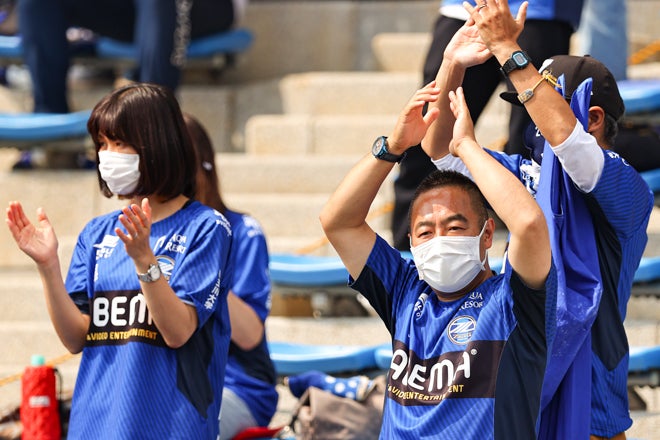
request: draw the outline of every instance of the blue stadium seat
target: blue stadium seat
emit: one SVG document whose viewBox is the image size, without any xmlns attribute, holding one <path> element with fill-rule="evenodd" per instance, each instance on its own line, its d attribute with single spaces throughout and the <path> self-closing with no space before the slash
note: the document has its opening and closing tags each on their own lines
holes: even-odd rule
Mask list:
<svg viewBox="0 0 660 440">
<path fill-rule="evenodd" d="M 0 36 L 0 58 L 5 59 L 11 59 L 13 60 L 22 58 L 22 51 L 21 38 L 18 36 L 6 36 L 2 35 L 4 36 Z"/>
<path fill-rule="evenodd" d="M 655 387 L 660 386 L 660 346 L 640 347 L 642 346 L 634 346 L 630 348 L 629 374 L 650 374 L 655 370 L 655 374 L 650 377 L 647 385 Z"/>
<path fill-rule="evenodd" d="M 660 79 L 630 79 L 628 80 L 622 80 L 617 82 L 618 87 L 625 104 L 626 110 L 626 115 L 631 115 L 645 113 L 656 112 L 660 111 Z"/>
<path fill-rule="evenodd" d="M 253 35 L 251 31 L 245 28 L 236 28 L 229 31 L 195 39 L 190 42 L 187 52 L 187 59 L 194 59 L 207 58 L 222 54 L 236 54 L 244 51 L 250 48 L 253 42 Z M 136 49 L 132 44 L 126 43 L 103 37 L 97 39 L 96 48 L 96 55 L 101 58 L 124 59 L 135 59 Z"/>
<path fill-rule="evenodd" d="M 79 150 L 88 134 L 87 129 L 87 121 L 91 113 L 90 109 L 81 111 L 64 114 L 22 113 L 15 114 L 11 113 L 0 113 L 0 146 L 22 149 L 45 143 L 53 144 L 71 143 L 73 147 Z"/>
<path fill-rule="evenodd" d="M 8 147 L 24 149 L 39 145 L 48 145 L 60 149 L 70 141 L 73 148 L 79 150 L 83 140 L 87 137 L 86 124 L 91 111 L 85 110 L 66 114 L 36 114 L 30 113 L 10 114 L 0 113 L 0 147 Z M 217 71 L 218 63 L 214 58 L 221 56 L 225 57 L 225 67 L 233 62 L 233 56 L 248 49 L 253 44 L 253 35 L 248 29 L 238 28 L 229 31 L 193 40 L 189 45 L 187 53 L 188 60 L 213 60 L 213 69 Z M 95 47 L 91 47 L 89 42 L 79 45 L 82 50 L 76 51 L 77 46 L 72 46 L 74 58 L 79 54 L 91 63 L 95 60 L 110 62 L 126 58 L 133 58 L 136 49 L 131 45 L 100 37 L 95 43 Z M 0 60 L 5 63 L 21 61 L 22 55 L 21 36 L 0 36 Z"/>
<path fill-rule="evenodd" d="M 382 370 L 389 370 L 393 353 L 392 348 L 390 343 L 386 343 L 378 347 L 374 351 L 375 361 L 378 368 Z"/>
<path fill-rule="evenodd" d="M 630 404 L 630 410 L 636 410 L 643 411 L 647 409 L 648 405 L 646 401 L 638 392 L 636 387 L 648 387 L 655 388 L 660 386 L 660 346 L 632 346 L 630 350 L 628 381 L 628 393 Z"/>
<path fill-rule="evenodd" d="M 306 255 L 288 254 L 271 254 L 269 265 L 271 279 L 274 283 L 289 286 L 310 286 L 319 287 L 323 286 L 346 285 L 348 278 L 348 273 L 339 257 L 322 257 Z"/>
<path fill-rule="evenodd" d="M 654 169 L 652 170 L 644 171 L 640 173 L 641 177 L 646 181 L 652 191 L 656 196 L 660 195 L 660 169 Z"/>
<path fill-rule="evenodd" d="M 277 284 L 289 286 L 313 287 L 336 286 L 345 286 L 348 280 L 348 273 L 340 258 L 336 256 L 325 256 L 325 257 L 306 255 L 277 253 L 271 255 L 269 264 L 271 280 Z M 502 258 L 490 258 L 490 267 L 496 272 L 500 271 L 502 263 Z M 411 252 L 402 252 L 403 258 L 412 259 Z"/>
<path fill-rule="evenodd" d="M 241 53 L 250 48 L 254 39 L 252 32 L 245 28 L 238 28 L 192 40 L 189 45 L 186 58 L 194 60 L 212 57 L 218 55 L 229 55 Z M 126 43 L 100 36 L 95 43 L 86 42 L 80 45 L 80 50 L 76 49 L 77 45 L 73 47 L 73 55 L 94 55 L 101 60 L 135 59 L 135 47 L 130 43 Z M 0 36 L 0 59 L 9 60 L 17 60 L 22 58 L 21 36 L 15 35 L 13 36 Z M 90 63 L 95 57 L 91 56 Z"/>
<path fill-rule="evenodd" d="M 308 371 L 315 370 L 330 374 L 339 374 L 373 369 L 377 368 L 374 352 L 378 346 L 325 345 L 314 345 L 285 342 L 269 341 L 268 347 L 278 375 L 283 376 L 298 374 Z"/>
</svg>

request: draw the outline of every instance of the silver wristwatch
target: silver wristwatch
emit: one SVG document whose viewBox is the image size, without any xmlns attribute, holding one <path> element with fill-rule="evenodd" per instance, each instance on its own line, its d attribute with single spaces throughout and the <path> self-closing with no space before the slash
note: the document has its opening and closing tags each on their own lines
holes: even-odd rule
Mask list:
<svg viewBox="0 0 660 440">
<path fill-rule="evenodd" d="M 150 264 L 148 269 L 146 273 L 138 273 L 137 275 L 139 280 L 143 282 L 149 283 L 157 281 L 161 276 L 162 272 L 158 264 Z"/>
</svg>

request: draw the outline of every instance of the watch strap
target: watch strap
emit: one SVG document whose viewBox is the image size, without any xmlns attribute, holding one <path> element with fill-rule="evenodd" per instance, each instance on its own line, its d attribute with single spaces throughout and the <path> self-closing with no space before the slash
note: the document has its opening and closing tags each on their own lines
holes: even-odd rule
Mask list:
<svg viewBox="0 0 660 440">
<path fill-rule="evenodd" d="M 383 152 L 377 156 L 376 157 L 383 160 L 394 163 L 398 163 L 404 158 L 405 154 L 405 153 L 401 155 L 397 155 L 387 152 Z"/>
<path fill-rule="evenodd" d="M 145 273 L 137 273 L 137 276 L 140 281 L 150 283 L 158 280 L 162 274 L 158 263 L 151 263 Z M 152 271 L 156 271 L 156 276 L 152 276 Z"/>
<path fill-rule="evenodd" d="M 511 56 L 500 68 L 501 73 L 506 77 L 513 71 L 517 69 L 521 69 L 525 67 L 530 64 L 531 60 L 527 53 L 521 50 L 513 52 Z M 517 55 L 522 56 L 527 62 L 523 65 L 518 64 L 513 58 Z"/>
<path fill-rule="evenodd" d="M 386 136 L 380 136 L 376 142 L 382 139 L 382 145 L 381 149 L 377 152 L 372 150 L 372 154 L 373 154 L 375 158 L 393 163 L 399 163 L 405 156 L 405 152 L 400 155 L 393 154 L 388 151 L 388 145 Z"/>
</svg>

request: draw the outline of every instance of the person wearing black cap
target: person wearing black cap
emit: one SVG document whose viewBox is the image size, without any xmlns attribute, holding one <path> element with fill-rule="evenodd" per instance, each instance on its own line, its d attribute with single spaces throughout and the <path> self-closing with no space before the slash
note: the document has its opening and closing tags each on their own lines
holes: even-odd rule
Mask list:
<svg viewBox="0 0 660 440">
<path fill-rule="evenodd" d="M 532 151 L 531 160 L 498 152 L 489 152 L 519 176 L 541 204 L 539 180 L 543 175 L 541 164 L 547 165 L 557 159 L 575 191 L 588 215 L 572 225 L 579 240 L 574 245 L 578 248 L 593 242 L 596 254 L 596 273 L 600 286 L 591 327 L 591 401 L 589 433 L 592 439 L 625 439 L 625 432 L 632 424 L 629 414 L 627 391 L 628 343 L 623 325 L 634 273 L 642 256 L 647 240 L 646 230 L 653 205 L 653 194 L 635 169 L 612 150 L 617 132 L 617 121 L 624 115 L 625 107 L 613 76 L 601 62 L 589 56 L 556 56 L 546 60 L 538 71 L 516 41 L 524 24 L 526 9 L 523 5 L 516 18 L 512 17 L 506 1 L 480 0 L 478 7 L 465 6 L 471 17 L 449 45 L 436 78 L 441 94 L 429 108 L 437 107 L 441 114 L 428 131 L 421 145 L 439 169 L 449 168 L 467 171 L 459 159 L 450 155 L 448 147 L 451 140 L 453 119 L 447 92 L 460 85 L 466 68 L 482 62 L 490 55 L 494 55 L 502 67 L 502 73 L 510 79 L 517 92 L 502 97 L 526 108 L 533 121 L 524 142 Z M 553 155 L 552 160 L 543 160 L 544 153 Z M 561 189 L 552 187 L 549 191 L 557 195 Z M 570 256 L 563 254 L 564 264 L 568 265 Z M 580 101 L 587 101 L 580 110 Z M 573 435 L 567 438 L 585 438 Z M 562 85 L 561 94 L 556 91 Z"/>
</svg>

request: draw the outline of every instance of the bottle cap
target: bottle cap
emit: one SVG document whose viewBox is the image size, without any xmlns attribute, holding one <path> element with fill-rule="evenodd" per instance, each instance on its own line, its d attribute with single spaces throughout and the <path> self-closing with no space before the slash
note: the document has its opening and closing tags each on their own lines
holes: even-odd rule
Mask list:
<svg viewBox="0 0 660 440">
<path fill-rule="evenodd" d="M 31 365 L 34 366 L 41 366 L 45 365 L 45 356 L 36 354 L 31 356 Z"/>
</svg>

